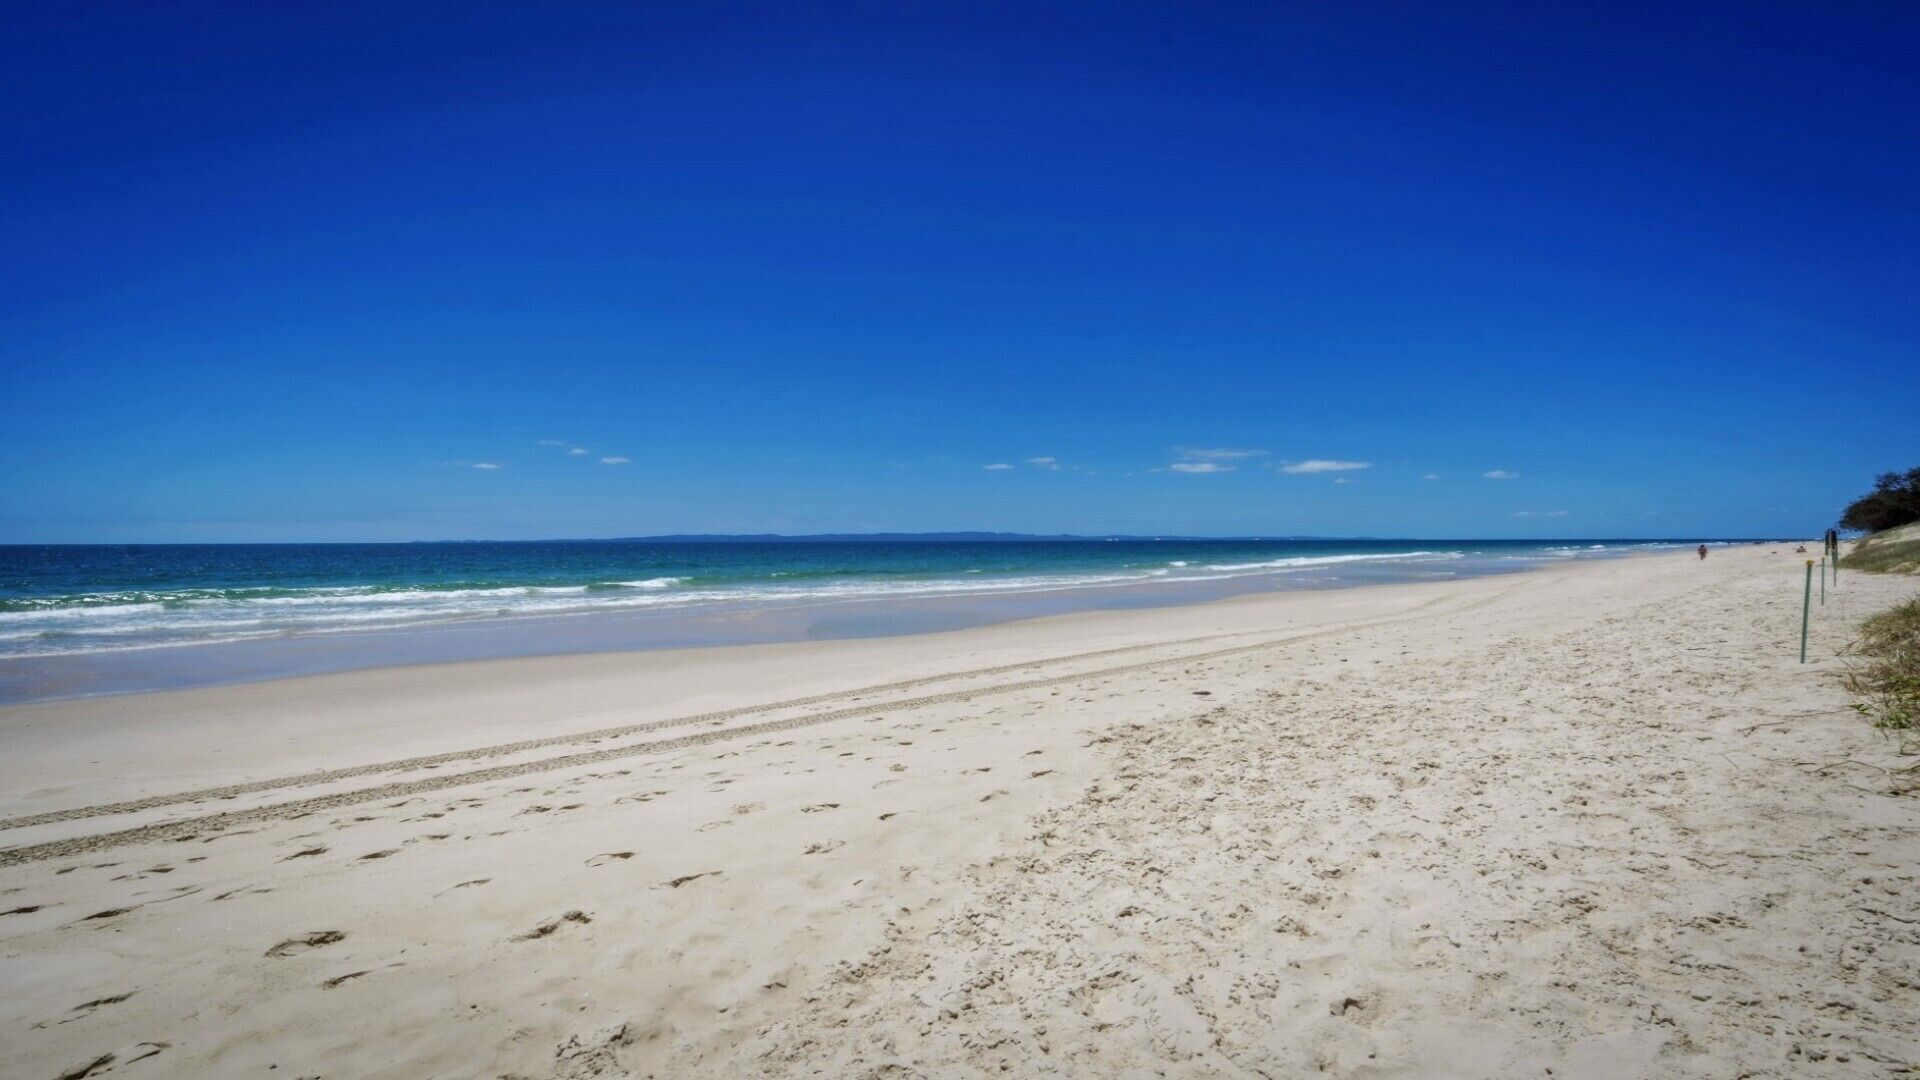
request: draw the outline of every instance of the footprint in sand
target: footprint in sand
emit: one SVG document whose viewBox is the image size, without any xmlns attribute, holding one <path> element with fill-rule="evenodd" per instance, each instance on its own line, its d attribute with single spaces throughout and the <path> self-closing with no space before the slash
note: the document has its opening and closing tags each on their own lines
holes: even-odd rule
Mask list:
<svg viewBox="0 0 1920 1080">
<path fill-rule="evenodd" d="M 157 1055 L 170 1047 L 168 1042 L 143 1042 L 117 1052 L 105 1053 L 88 1062 L 60 1074 L 55 1080 L 81 1080 L 111 1070 L 115 1064 L 126 1065 Z"/>
<path fill-rule="evenodd" d="M 723 871 L 718 870 L 681 876 L 662 883 L 655 888 L 668 888 L 677 889 L 692 882 L 703 878 L 722 875 Z"/>
<path fill-rule="evenodd" d="M 803 854 L 809 855 L 833 852 L 843 846 L 846 841 L 840 840 L 828 840 L 810 845 Z"/>
<path fill-rule="evenodd" d="M 123 1002 L 134 996 L 134 990 L 126 993 L 92 1000 L 73 1007 L 66 1018 L 54 1022 L 57 1026 L 85 1019 L 98 1009 Z M 37 1029 L 45 1028 L 49 1022 L 41 1021 L 32 1026 Z"/>
<path fill-rule="evenodd" d="M 841 804 L 835 803 L 823 803 L 809 806 L 803 807 L 801 812 L 806 813 L 815 813 L 828 811 L 838 809 Z"/>
<path fill-rule="evenodd" d="M 520 940 L 537 940 L 551 935 L 567 923 L 584 924 L 591 923 L 592 918 L 580 910 L 572 910 L 536 927 L 532 930 L 520 936 Z"/>
<path fill-rule="evenodd" d="M 336 943 L 343 940 L 347 935 L 342 931 L 328 930 L 309 933 L 303 937 L 288 939 L 270 948 L 264 955 L 270 957 L 285 957 Z"/>
<path fill-rule="evenodd" d="M 360 860 L 372 860 L 383 859 L 398 853 L 399 849 L 395 848 L 393 849 L 386 849 L 365 854 L 359 857 Z"/>
<path fill-rule="evenodd" d="M 491 878 L 482 878 L 462 882 L 448 888 L 440 893 L 436 894 L 436 898 L 459 889 L 486 884 L 490 882 Z"/>
<path fill-rule="evenodd" d="M 630 859 L 635 856 L 635 852 L 613 852 L 596 855 L 586 860 L 586 865 L 590 867 L 597 867 L 613 861 L 617 861 Z"/>
<path fill-rule="evenodd" d="M 140 880 L 151 874 L 164 874 L 173 872 L 174 868 L 165 866 L 159 866 L 136 872 L 117 876 L 111 879 L 115 881 L 132 880 Z"/>
<path fill-rule="evenodd" d="M 289 861 L 299 858 L 317 856 L 326 853 L 329 849 L 324 846 L 319 846 L 311 848 L 304 849 L 286 857 L 279 861 Z"/>
<path fill-rule="evenodd" d="M 737 804 L 731 808 L 731 812 L 738 816 L 745 816 L 765 809 L 765 803 L 753 802 Z"/>
</svg>

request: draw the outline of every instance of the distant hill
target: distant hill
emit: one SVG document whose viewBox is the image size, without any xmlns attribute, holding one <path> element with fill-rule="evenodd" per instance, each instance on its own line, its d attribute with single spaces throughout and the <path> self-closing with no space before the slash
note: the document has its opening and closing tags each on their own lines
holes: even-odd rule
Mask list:
<svg viewBox="0 0 1920 1080">
<path fill-rule="evenodd" d="M 1032 534 L 980 531 L 958 532 L 896 533 L 748 534 L 674 534 L 609 538 L 622 542 L 1036 542 L 1141 541 L 1194 541 L 1203 540 L 1250 541 L 1327 541 L 1372 540 L 1372 537 L 1329 537 L 1292 535 L 1220 537 L 1108 534 L 1102 535 L 1052 534 Z"/>
</svg>

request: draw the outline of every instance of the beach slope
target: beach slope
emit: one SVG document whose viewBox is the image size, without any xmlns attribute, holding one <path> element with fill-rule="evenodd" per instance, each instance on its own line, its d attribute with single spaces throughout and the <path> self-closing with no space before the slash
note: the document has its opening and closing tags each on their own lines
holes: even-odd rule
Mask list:
<svg viewBox="0 0 1920 1080">
<path fill-rule="evenodd" d="M 1914 595 L 1913 578 L 1848 574 L 1813 616 L 1811 664 L 1798 664 L 1802 566 L 1789 547 L 1603 561 L 1503 577 L 1237 599 L 1192 607 L 1077 615 L 911 638 L 443 665 L 0 709 L 0 1015 L 2 1076 L 786 1076 L 1153 1075 L 1578 1076 L 1879 1075 L 1920 1062 L 1920 799 L 1902 794 L 1895 749 L 1852 713 L 1834 671 L 1858 619 Z"/>
</svg>

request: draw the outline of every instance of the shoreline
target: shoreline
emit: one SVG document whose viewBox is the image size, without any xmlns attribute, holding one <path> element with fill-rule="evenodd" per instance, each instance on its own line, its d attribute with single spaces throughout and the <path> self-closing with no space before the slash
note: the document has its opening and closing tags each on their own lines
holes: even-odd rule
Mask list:
<svg viewBox="0 0 1920 1080">
<path fill-rule="evenodd" d="M 663 702 L 679 703 L 674 713 L 703 713 L 892 684 L 901 670 L 920 678 L 957 676 L 1117 649 L 1145 649 L 1187 642 L 1283 635 L 1355 618 L 1385 617 L 1463 590 L 1471 594 L 1504 578 L 1579 572 L 1625 561 L 1611 560 L 1447 581 L 1243 594 L 1197 603 L 1114 610 L 1073 611 L 951 630 L 814 641 L 783 641 L 667 649 L 578 652 L 390 665 L 250 681 L 0 705 L 0 736 L 11 752 L 0 764 L 0 821 L 20 814 L 16 793 L 33 778 L 41 789 L 70 787 L 81 780 L 62 776 L 56 762 L 73 740 L 120 743 L 89 758 L 93 790 L 119 791 L 116 768 L 150 777 L 102 800 L 146 796 L 159 777 L 184 777 L 203 770 L 210 782 L 255 780 L 283 753 L 327 768 L 358 759 L 376 747 L 393 748 L 392 758 L 435 753 L 459 746 L 591 730 L 638 707 L 652 712 Z M 557 698 L 569 699 L 571 710 L 556 717 L 544 706 Z M 223 761 L 206 761 L 197 746 L 210 743 Z"/>
<path fill-rule="evenodd" d="M 1490 560 L 1444 571 L 1410 571 L 1405 565 L 1358 563 L 1275 572 L 920 595 L 901 598 L 879 596 L 781 601 L 742 599 L 680 609 L 509 614 L 340 631 L 306 630 L 271 636 L 0 657 L 0 707 L 267 681 L 339 672 L 441 663 L 903 636 L 984 627 L 1075 613 L 1195 606 L 1241 597 L 1503 576 L 1593 562 L 1673 553 L 1671 549 L 1622 548 L 1580 553 L 1561 562 L 1522 558 L 1526 564 L 1509 568 Z"/>
</svg>

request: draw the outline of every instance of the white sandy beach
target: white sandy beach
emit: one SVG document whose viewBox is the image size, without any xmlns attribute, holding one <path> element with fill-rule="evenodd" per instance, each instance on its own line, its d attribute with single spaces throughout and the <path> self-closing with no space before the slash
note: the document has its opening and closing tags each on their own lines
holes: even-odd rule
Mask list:
<svg viewBox="0 0 1920 1080">
<path fill-rule="evenodd" d="M 1250 597 L 1180 608 L 1082 614 L 920 637 L 422 666 L 0 709 L 0 1076 L 11 1077 L 1236 1076 L 1881 1076 L 1920 1065 L 1920 799 L 1890 796 L 1891 747 L 1848 707 L 1834 659 L 1860 618 L 1917 592 L 1914 578 L 1849 575 L 1814 618 L 1811 664 L 1797 664 L 1801 561 L 1786 545 L 1616 559 L 1495 578 Z"/>
</svg>

